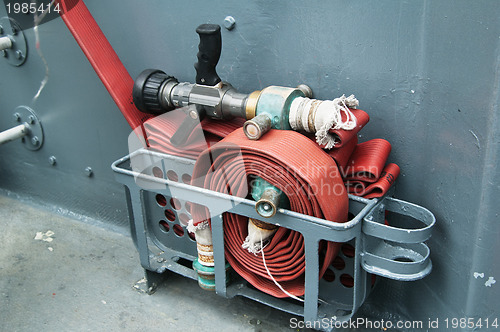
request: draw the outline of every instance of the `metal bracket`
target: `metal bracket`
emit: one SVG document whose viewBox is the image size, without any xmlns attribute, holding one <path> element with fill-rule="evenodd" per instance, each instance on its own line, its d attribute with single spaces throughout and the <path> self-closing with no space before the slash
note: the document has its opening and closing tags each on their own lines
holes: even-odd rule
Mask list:
<svg viewBox="0 0 500 332">
<path fill-rule="evenodd" d="M 42 125 L 34 110 L 26 106 L 18 106 L 15 110 L 13 117 L 16 124 L 20 124 L 25 123 L 29 126 L 29 133 L 25 136 L 21 138 L 21 142 L 27 149 L 35 151 L 40 149 L 43 145 L 44 137 Z"/>
<path fill-rule="evenodd" d="M 432 268 L 430 257 L 430 249 L 423 242 L 430 238 L 432 230 L 436 220 L 434 216 L 429 210 L 417 205 L 390 197 L 386 197 L 364 217 L 362 230 L 365 235 L 363 252 L 361 253 L 363 269 L 368 272 L 392 279 L 404 281 L 410 281 L 423 278 L 431 272 Z M 391 226 L 385 224 L 385 211 L 394 213 L 411 218 L 419 223 L 419 227 L 411 228 Z"/>
<path fill-rule="evenodd" d="M 327 317 L 340 321 L 350 320 L 368 295 L 373 284 L 371 273 L 398 280 L 414 280 L 425 277 L 432 270 L 428 247 L 422 242 L 429 238 L 435 219 L 431 212 L 417 205 L 388 197 L 370 200 L 349 195 L 349 210 L 354 218 L 344 223 L 336 223 L 286 210 L 280 208 L 274 216 L 268 218 L 266 222 L 300 232 L 305 240 L 305 288 L 304 303 L 280 299 L 256 290 L 240 277 L 236 276 L 230 285 L 226 285 L 224 230 L 221 212 L 229 212 L 252 218 L 259 219 L 255 201 L 188 185 L 179 181 L 179 175 L 191 174 L 196 161 L 141 149 L 111 164 L 117 180 L 127 187 L 129 209 L 132 219 L 132 229 L 142 265 L 147 271 L 162 273 L 168 270 L 196 280 L 196 272 L 175 260 L 180 258 L 192 262 L 197 255 L 195 242 L 183 233 L 180 215 L 190 213 L 186 208 L 186 204 L 199 204 L 210 208 L 214 254 L 215 290 L 218 295 L 228 298 L 243 296 L 286 312 L 301 316 L 308 322 L 318 322 Z M 333 280 L 319 279 L 318 245 L 320 241 L 344 243 L 339 253 L 343 267 L 330 266 L 338 277 Z M 420 221 L 419 227 L 389 226 L 384 224 L 386 210 Z M 184 202 L 181 208 L 169 198 Z M 175 232 L 162 230 L 166 225 Z M 162 252 L 158 255 L 151 255 L 158 250 Z M 343 277 L 351 282 L 343 282 Z"/>
<path fill-rule="evenodd" d="M 0 56 L 7 60 L 8 63 L 13 66 L 20 66 L 26 61 L 28 49 L 27 48 L 27 44 L 25 36 L 18 23 L 14 19 L 7 17 L 2 17 L 0 20 L 0 37 L 9 37 L 12 42 L 12 46 L 0 52 Z"/>
</svg>

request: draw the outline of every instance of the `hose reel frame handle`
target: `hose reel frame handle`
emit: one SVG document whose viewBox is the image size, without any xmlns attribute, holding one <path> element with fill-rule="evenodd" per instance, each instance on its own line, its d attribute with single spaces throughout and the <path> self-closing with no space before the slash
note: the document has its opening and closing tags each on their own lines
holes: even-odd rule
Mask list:
<svg viewBox="0 0 500 332">
<path fill-rule="evenodd" d="M 364 233 L 362 259 L 361 265 L 368 272 L 395 280 L 410 281 L 421 279 L 430 273 L 432 269 L 432 263 L 430 259 L 430 248 L 423 242 L 429 239 L 436 221 L 435 216 L 428 210 L 421 206 L 390 197 L 385 197 L 363 218 L 362 232 Z M 410 217 L 423 223 L 424 227 L 413 229 L 402 228 L 384 224 L 385 218 L 385 211 L 396 213 Z"/>
</svg>

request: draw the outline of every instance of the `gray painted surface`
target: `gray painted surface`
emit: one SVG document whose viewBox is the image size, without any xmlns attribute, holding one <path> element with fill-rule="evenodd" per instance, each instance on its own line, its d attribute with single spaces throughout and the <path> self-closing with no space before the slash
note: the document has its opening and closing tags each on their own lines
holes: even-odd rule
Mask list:
<svg viewBox="0 0 500 332">
<path fill-rule="evenodd" d="M 201 290 L 196 281 L 170 273 L 154 295 L 150 296 L 133 288 L 138 285 L 140 291 L 143 284 L 139 282 L 145 274 L 138 263 L 138 253 L 128 237 L 48 212 L 2 196 L 0 200 L 0 213 L 7 218 L 2 223 L 0 261 L 0 331 L 7 331 L 219 331 L 291 331 L 288 326 L 292 316 L 244 298 L 225 299 Z M 37 232 L 44 232 L 53 231 L 52 242 L 34 239 Z M 204 321 L 202 327 L 197 326 L 196 318 Z"/>
<path fill-rule="evenodd" d="M 375 3 L 344 1 L 274 2 L 266 1 L 246 1 L 209 3 L 201 1 L 180 2 L 94 1 L 88 0 L 87 5 L 132 76 L 137 76 L 144 68 L 159 68 L 183 81 L 194 81 L 198 37 L 194 31 L 200 23 L 222 23 L 229 14 L 237 20 L 232 31 L 223 30 L 223 50 L 218 70 L 220 76 L 242 92 L 249 92 L 271 85 L 295 86 L 301 82 L 310 85 L 319 100 L 354 93 L 372 120 L 361 133 L 363 140 L 378 137 L 387 138 L 393 145 L 391 159 L 402 167 L 395 197 L 426 206 L 438 219 L 430 244 L 434 266 L 433 274 L 421 281 L 409 283 L 386 281 L 380 285 L 385 298 L 369 300 L 379 305 L 364 308 L 376 317 L 392 312 L 413 319 L 456 317 L 499 317 L 499 282 L 487 288 L 484 283 L 490 276 L 500 281 L 500 265 L 495 255 L 499 250 L 499 169 L 500 121 L 498 117 L 500 69 L 500 3 L 496 1 L 379 1 Z M 55 20 L 40 26 L 41 46 L 50 68 L 49 82 L 36 104 L 30 103 L 45 73 L 42 62 L 35 52 L 33 31 L 26 31 L 30 52 L 27 62 L 19 69 L 0 62 L 0 130 L 10 127 L 15 106 L 30 105 L 42 120 L 46 136 L 43 148 L 36 152 L 26 150 L 16 142 L 0 147 L 0 187 L 39 202 L 122 226 L 128 224 L 123 190 L 114 180 L 109 164 L 127 153 L 128 126 L 61 20 Z M 88 179 L 83 172 L 88 165 L 94 169 L 94 176 Z M 49 166 L 48 159 L 52 154 L 57 157 L 56 167 Z M 474 278 L 474 272 L 484 273 L 484 278 Z"/>
</svg>

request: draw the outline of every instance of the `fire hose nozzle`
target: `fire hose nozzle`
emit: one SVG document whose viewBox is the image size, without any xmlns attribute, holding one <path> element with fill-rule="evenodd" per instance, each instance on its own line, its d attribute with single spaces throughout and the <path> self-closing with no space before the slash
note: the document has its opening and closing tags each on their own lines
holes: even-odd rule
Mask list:
<svg viewBox="0 0 500 332">
<path fill-rule="evenodd" d="M 152 114 L 159 114 L 170 111 L 177 107 L 195 106 L 198 113 L 202 113 L 212 119 L 229 120 L 235 117 L 247 118 L 243 131 L 250 140 L 258 140 L 271 129 L 292 130 L 289 121 L 290 106 L 297 97 L 312 97 L 312 91 L 310 87 L 302 83 L 296 88 L 270 86 L 260 91 L 255 91 L 249 94 L 240 93 L 228 83 L 221 80 L 216 71 L 216 67 L 220 57 L 222 44 L 220 26 L 212 24 L 201 24 L 196 31 L 200 36 L 199 50 L 195 66 L 197 75 L 195 85 L 187 82 L 180 83 L 174 77 L 170 76 L 159 70 L 149 69 L 142 72 L 135 81 L 133 91 L 133 100 L 138 109 L 144 112 Z M 186 143 L 191 130 L 195 127 L 193 120 L 188 117 L 178 130 L 184 132 L 175 135 L 175 139 L 171 139 L 172 145 L 179 147 Z"/>
</svg>

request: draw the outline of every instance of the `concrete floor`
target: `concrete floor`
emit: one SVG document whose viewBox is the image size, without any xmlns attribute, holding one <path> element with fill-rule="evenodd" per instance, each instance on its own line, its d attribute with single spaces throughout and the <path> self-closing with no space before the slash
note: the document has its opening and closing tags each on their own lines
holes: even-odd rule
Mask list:
<svg viewBox="0 0 500 332">
<path fill-rule="evenodd" d="M 131 239 L 126 235 L 106 228 L 58 215 L 11 198 L 0 195 L 0 331 L 230 331 L 290 331 L 289 321 L 292 316 L 244 298 L 226 299 L 200 289 L 195 281 L 170 273 L 167 280 L 152 296 L 138 292 L 133 286 L 144 276 L 137 253 Z M 37 232 L 43 232 L 40 240 L 35 239 Z"/>
</svg>

